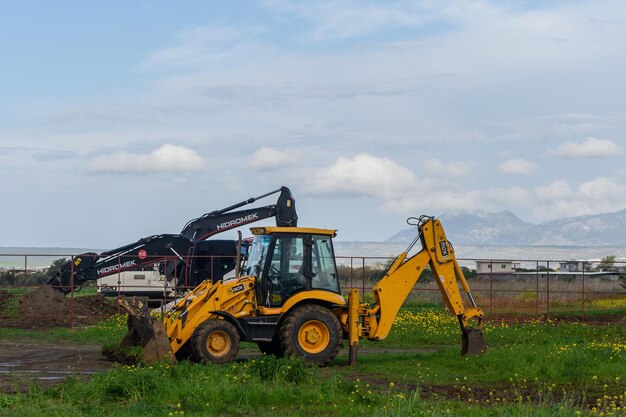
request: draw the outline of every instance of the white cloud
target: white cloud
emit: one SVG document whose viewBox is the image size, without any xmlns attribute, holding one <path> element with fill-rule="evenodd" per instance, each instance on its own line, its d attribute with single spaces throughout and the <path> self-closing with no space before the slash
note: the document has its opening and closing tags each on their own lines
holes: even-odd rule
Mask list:
<svg viewBox="0 0 626 417">
<path fill-rule="evenodd" d="M 468 175 L 474 171 L 474 163 L 463 161 L 455 161 L 448 163 L 444 163 L 436 159 L 431 159 L 426 161 L 425 161 L 422 167 L 424 171 L 430 174 L 449 177 L 462 176 Z"/>
<path fill-rule="evenodd" d="M 561 157 L 570 158 L 601 158 L 613 156 L 620 154 L 623 150 L 616 144 L 609 140 L 590 137 L 581 143 L 569 142 L 564 143 L 556 149 L 552 151 L 553 154 Z"/>
<path fill-rule="evenodd" d="M 452 184 L 446 184 L 447 187 L 441 188 L 443 184 L 439 181 L 432 180 L 427 182 L 417 189 L 410 193 L 397 195 L 395 199 L 386 201 L 383 206 L 386 211 L 406 215 L 418 216 L 422 214 L 433 215 L 437 215 L 449 210 L 473 211 L 481 207 L 481 193 L 475 190 L 455 189 Z"/>
<path fill-rule="evenodd" d="M 344 197 L 372 197 L 381 200 L 380 208 L 389 213 L 396 213 L 404 215 L 437 214 L 450 209 L 461 209 L 472 210 L 478 207 L 480 192 L 473 190 L 465 190 L 453 181 L 449 182 L 440 178 L 418 178 L 412 171 L 390 159 L 376 157 L 366 154 L 360 154 L 350 158 L 341 157 L 330 166 L 317 169 L 307 185 L 309 194 L 328 195 L 338 195 Z"/>
<path fill-rule="evenodd" d="M 396 197 L 400 194 L 406 192 L 417 184 L 417 179 L 411 171 L 403 166 L 387 158 L 380 158 L 365 154 L 358 154 L 352 158 L 340 157 L 333 165 L 316 170 L 307 187 L 311 194 L 333 194 L 337 193 L 350 196 L 359 196 L 380 197 L 388 199 Z"/>
<path fill-rule="evenodd" d="M 523 207 L 531 205 L 533 200 L 532 194 L 526 189 L 519 187 L 500 187 L 481 192 L 480 194 L 481 206 L 490 206 L 495 208 L 502 207 L 505 209 L 514 211 L 513 208 Z"/>
<path fill-rule="evenodd" d="M 282 167 L 295 165 L 300 160 L 301 156 L 300 152 L 296 150 L 282 150 L 266 147 L 262 147 L 253 153 L 250 158 L 250 165 L 252 169 L 259 171 L 268 171 L 278 169 Z"/>
<path fill-rule="evenodd" d="M 87 172 L 94 173 L 142 173 L 165 172 L 188 172 L 201 170 L 204 164 L 203 160 L 194 150 L 181 146 L 165 144 L 155 150 L 146 154 L 133 154 L 125 152 L 118 152 L 97 157 L 89 161 L 86 168 Z"/>
<path fill-rule="evenodd" d="M 604 177 L 598 177 L 596 179 L 584 182 L 580 184 L 579 191 L 584 197 L 597 200 L 604 201 L 608 203 L 612 201 L 619 201 L 624 202 L 626 199 L 626 186 L 610 178 Z"/>
<path fill-rule="evenodd" d="M 523 159 L 510 159 L 500 164 L 499 168 L 500 172 L 510 175 L 529 175 L 533 173 L 537 168 L 536 164 L 530 161 Z"/>
<path fill-rule="evenodd" d="M 567 200 L 574 197 L 575 193 L 569 185 L 567 181 L 563 180 L 558 180 L 546 186 L 541 186 L 535 187 L 534 192 L 536 198 L 540 201 Z"/>
<path fill-rule="evenodd" d="M 626 185 L 615 179 L 606 177 L 598 177 L 592 180 L 581 182 L 577 187 L 573 188 L 564 180 L 556 181 L 548 185 L 534 188 L 536 203 L 533 209 L 533 215 L 537 221 L 551 220 L 560 218 L 618 211 L 626 207 Z"/>
</svg>

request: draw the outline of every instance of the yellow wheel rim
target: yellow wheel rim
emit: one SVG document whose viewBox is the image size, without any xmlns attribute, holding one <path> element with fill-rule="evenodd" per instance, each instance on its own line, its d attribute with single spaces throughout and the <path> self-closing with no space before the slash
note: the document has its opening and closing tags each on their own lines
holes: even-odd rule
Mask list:
<svg viewBox="0 0 626 417">
<path fill-rule="evenodd" d="M 320 321 L 316 320 L 311 320 L 304 323 L 300 328 L 298 332 L 298 340 L 299 344 L 304 351 L 310 354 L 314 354 L 322 352 L 330 343 L 330 333 L 326 325 Z"/>
<path fill-rule="evenodd" d="M 209 352 L 214 356 L 222 356 L 226 354 L 230 351 L 231 345 L 231 341 L 227 333 L 220 330 L 216 330 L 209 335 L 206 341 L 206 345 Z"/>
</svg>

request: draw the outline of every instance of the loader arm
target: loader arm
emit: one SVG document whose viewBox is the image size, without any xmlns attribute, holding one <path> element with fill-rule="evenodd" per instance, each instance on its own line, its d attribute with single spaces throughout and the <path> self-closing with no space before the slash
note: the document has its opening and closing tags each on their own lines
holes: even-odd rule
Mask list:
<svg viewBox="0 0 626 417">
<path fill-rule="evenodd" d="M 381 340 L 387 337 L 400 308 L 421 276 L 426 267 L 430 266 L 446 307 L 459 321 L 462 332 L 462 353 L 481 353 L 485 348 L 481 332 L 483 312 L 477 307 L 469 287 L 455 256 L 453 247 L 448 241 L 440 221 L 431 217 L 421 216 L 417 225 L 419 230 L 418 236 L 408 249 L 396 258 L 383 277 L 373 288 L 374 302 L 371 307 L 364 304 L 354 306 L 358 301 L 358 291 L 350 291 L 348 329 L 351 345 L 358 336 L 374 340 Z M 409 258 L 407 253 L 420 238 L 423 249 Z M 469 309 L 464 305 L 459 286 L 460 282 L 472 305 Z M 354 326 L 361 327 L 355 331 Z"/>
</svg>

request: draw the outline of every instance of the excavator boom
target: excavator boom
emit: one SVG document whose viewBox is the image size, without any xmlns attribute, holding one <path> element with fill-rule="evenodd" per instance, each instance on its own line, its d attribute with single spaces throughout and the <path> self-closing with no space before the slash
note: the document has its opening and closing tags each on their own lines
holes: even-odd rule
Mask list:
<svg viewBox="0 0 626 417">
<path fill-rule="evenodd" d="M 277 226 L 284 226 L 293 227 L 297 226 L 297 215 L 295 209 L 295 201 L 288 187 L 283 186 L 279 189 L 243 201 L 220 210 L 210 212 L 188 222 L 184 227 L 180 234 L 194 240 L 203 240 L 215 234 L 261 220 L 266 218 L 275 217 Z M 281 192 L 276 204 L 267 206 L 232 212 L 234 210 L 276 193 Z"/>
<path fill-rule="evenodd" d="M 218 240 L 204 241 L 214 235 L 251 223 L 274 217 L 278 226 L 296 226 L 298 217 L 296 212 L 295 201 L 288 187 L 283 186 L 278 189 L 243 201 L 220 210 L 210 212 L 188 222 L 183 228 L 180 234 L 166 234 L 149 236 L 127 245 L 101 253 L 85 253 L 77 256 L 63 265 L 46 283 L 62 292 L 67 293 L 88 281 L 101 278 L 127 270 L 135 270 L 139 267 L 162 262 L 168 260 L 164 272 L 169 282 L 175 276 L 178 280 L 177 286 L 195 286 L 208 277 L 196 277 L 200 272 L 205 273 L 195 262 L 199 258 L 206 269 L 213 275 L 214 281 L 221 279 L 225 273 L 235 268 L 235 259 L 237 255 L 237 243 L 232 240 Z M 239 208 L 276 193 L 280 193 L 276 204 L 234 211 Z"/>
</svg>

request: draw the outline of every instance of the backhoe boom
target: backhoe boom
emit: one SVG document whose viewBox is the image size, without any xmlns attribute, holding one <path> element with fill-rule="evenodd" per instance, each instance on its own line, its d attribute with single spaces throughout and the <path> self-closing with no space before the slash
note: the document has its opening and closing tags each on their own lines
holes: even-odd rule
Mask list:
<svg viewBox="0 0 626 417">
<path fill-rule="evenodd" d="M 351 290 L 348 311 L 349 334 L 351 347 L 358 345 L 358 337 L 374 340 L 381 340 L 387 337 L 400 308 L 427 266 L 431 268 L 445 305 L 450 312 L 458 318 L 462 331 L 462 354 L 483 352 L 485 347 L 480 330 L 482 323 L 483 313 L 476 305 L 466 280 L 456 259 L 452 245 L 448 241 L 440 221 L 431 217 L 421 216 L 417 225 L 423 249 L 409 258 L 407 254 L 417 240 L 404 252 L 396 258 L 384 276 L 373 288 L 374 303 L 370 306 L 360 303 L 358 308 L 353 307 L 358 303 L 358 291 Z M 464 306 L 458 283 L 459 280 L 472 305 L 469 309 Z M 477 320 L 476 328 L 470 327 L 470 321 Z M 356 325 L 362 327 L 356 331 L 349 328 Z M 353 317 L 356 313 L 360 317 Z"/>
</svg>

